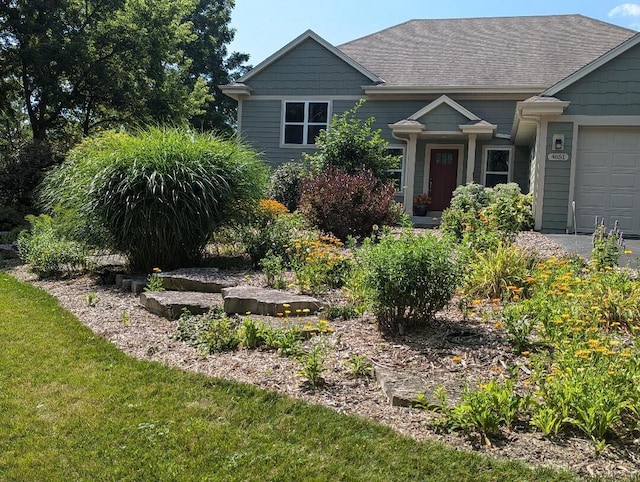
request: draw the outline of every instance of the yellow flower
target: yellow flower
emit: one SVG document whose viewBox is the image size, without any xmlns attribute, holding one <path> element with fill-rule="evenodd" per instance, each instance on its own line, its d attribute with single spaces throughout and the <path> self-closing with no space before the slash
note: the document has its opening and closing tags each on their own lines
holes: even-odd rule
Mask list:
<svg viewBox="0 0 640 482">
<path fill-rule="evenodd" d="M 283 306 L 285 308 L 289 308 L 290 306 L 290 304 L 286 303 L 284 303 Z"/>
<path fill-rule="evenodd" d="M 570 317 L 570 315 L 566 313 L 565 313 L 561 315 L 561 318 L 564 320 L 568 320 Z"/>
<path fill-rule="evenodd" d="M 502 323 L 498 321 L 499 322 L 494 323 L 494 327 L 498 329 L 502 328 Z"/>
<path fill-rule="evenodd" d="M 521 355 L 525 357 L 527 357 L 531 354 L 530 353 L 529 351 L 524 351 L 520 353 L 522 354 Z"/>
<path fill-rule="evenodd" d="M 277 316 L 280 317 L 284 316 L 284 313 L 282 312 L 277 312 Z"/>
<path fill-rule="evenodd" d="M 160 273 L 161 271 L 161 269 L 157 267 L 154 267 L 153 270 L 154 273 Z"/>
<path fill-rule="evenodd" d="M 472 304 L 474 305 L 478 305 L 482 303 L 482 300 L 478 299 L 474 299 L 473 301 L 472 299 Z"/>
<path fill-rule="evenodd" d="M 632 252 L 634 251 L 625 249 L 624 252 L 625 255 L 630 255 L 634 253 Z"/>
<path fill-rule="evenodd" d="M 455 363 L 461 363 L 462 361 L 462 357 L 457 355 L 455 356 L 453 356 L 452 361 Z"/>
</svg>

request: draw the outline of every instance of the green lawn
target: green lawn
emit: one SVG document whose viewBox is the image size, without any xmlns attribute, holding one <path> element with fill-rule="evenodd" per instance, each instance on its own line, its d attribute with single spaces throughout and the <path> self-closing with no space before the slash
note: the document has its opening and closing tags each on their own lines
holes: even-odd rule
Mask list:
<svg viewBox="0 0 640 482">
<path fill-rule="evenodd" d="M 531 470 L 519 463 L 498 461 L 399 436 L 389 429 L 363 419 L 343 415 L 248 386 L 191 374 L 127 356 L 80 324 L 49 295 L 0 272 L 0 481 L 140 480 L 159 481 L 222 480 L 319 480 L 406 481 L 410 480 L 473 481 L 517 481 L 574 480 L 573 476 L 543 469 Z"/>
</svg>

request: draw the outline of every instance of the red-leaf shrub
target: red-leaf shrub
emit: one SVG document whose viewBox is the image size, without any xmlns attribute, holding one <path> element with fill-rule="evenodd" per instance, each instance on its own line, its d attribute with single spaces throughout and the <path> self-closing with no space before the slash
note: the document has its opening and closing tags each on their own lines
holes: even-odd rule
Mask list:
<svg viewBox="0 0 640 482">
<path fill-rule="evenodd" d="M 380 226 L 392 224 L 397 221 L 399 210 L 393 209 L 395 190 L 394 184 L 383 184 L 371 171 L 365 170 L 352 174 L 332 168 L 324 172 L 302 180 L 299 210 L 309 221 L 325 232 L 330 232 L 343 241 L 349 236 L 360 238 L 370 235 L 376 225 Z"/>
</svg>

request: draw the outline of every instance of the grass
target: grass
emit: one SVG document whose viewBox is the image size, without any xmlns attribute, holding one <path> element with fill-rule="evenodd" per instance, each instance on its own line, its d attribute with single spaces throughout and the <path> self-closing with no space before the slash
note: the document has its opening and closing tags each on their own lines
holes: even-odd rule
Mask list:
<svg viewBox="0 0 640 482">
<path fill-rule="evenodd" d="M 574 480 L 574 476 L 545 469 L 530 469 L 520 463 L 498 460 L 450 449 L 440 444 L 411 440 L 366 419 L 342 415 L 322 407 L 313 406 L 252 387 L 189 373 L 129 357 L 79 323 L 75 317 L 61 308 L 51 296 L 0 272 L 0 478 L 4 481 L 130 480 L 179 481 L 256 480 L 390 480 L 479 481 L 516 480 L 521 481 Z"/>
</svg>

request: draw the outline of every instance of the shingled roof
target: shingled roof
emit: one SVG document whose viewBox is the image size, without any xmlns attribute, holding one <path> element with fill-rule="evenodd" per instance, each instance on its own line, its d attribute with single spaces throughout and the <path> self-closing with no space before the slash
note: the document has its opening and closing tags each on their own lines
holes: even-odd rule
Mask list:
<svg viewBox="0 0 640 482">
<path fill-rule="evenodd" d="M 340 50 L 385 81 L 385 85 L 400 87 L 523 87 L 544 89 L 558 82 L 636 34 L 638 32 L 579 15 L 542 16 L 427 20 L 412 20 L 339 46 Z"/>
</svg>

